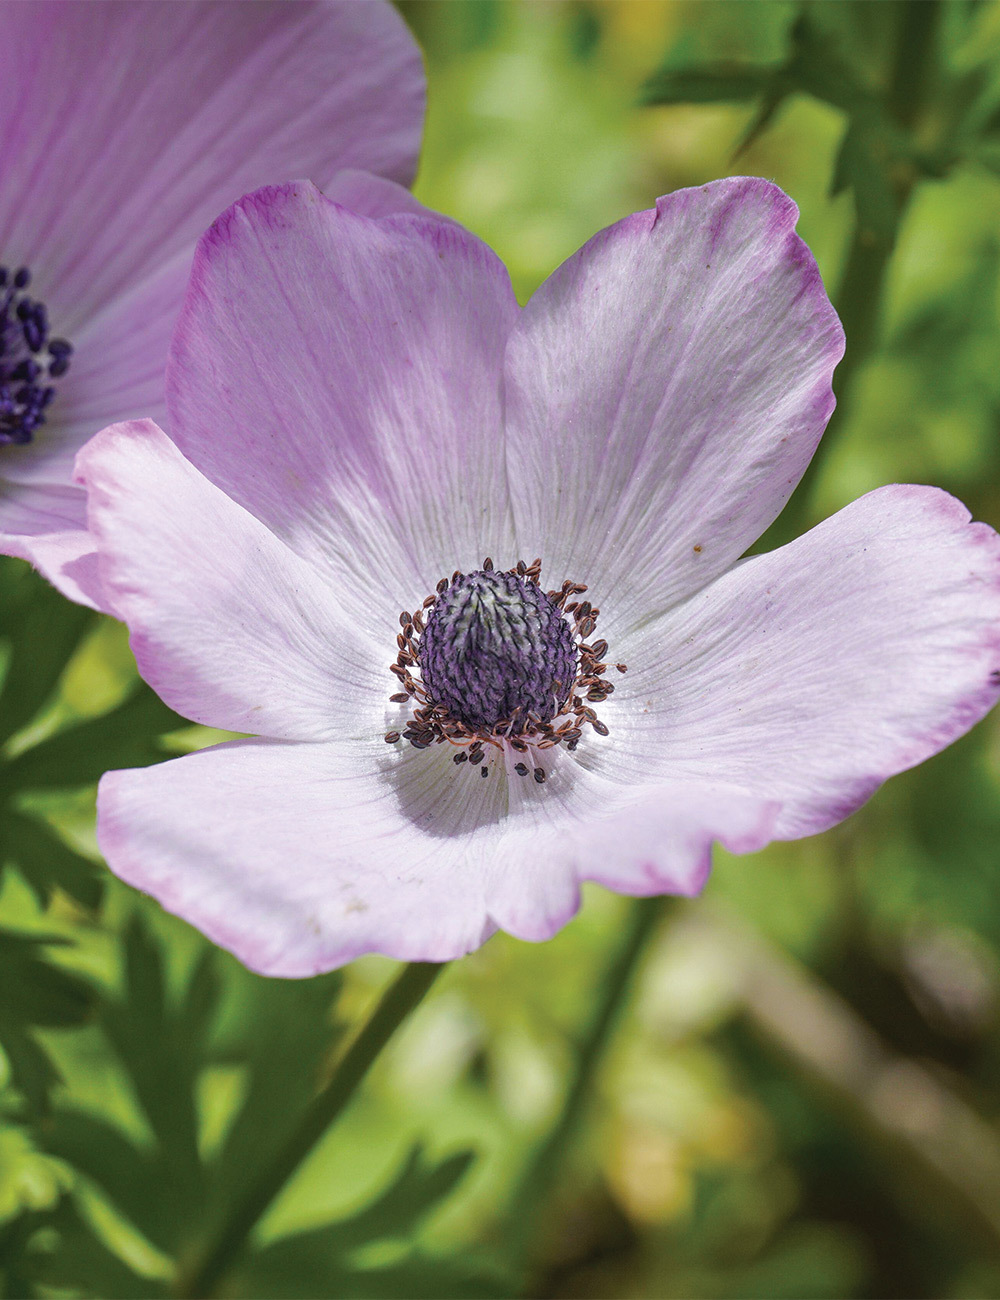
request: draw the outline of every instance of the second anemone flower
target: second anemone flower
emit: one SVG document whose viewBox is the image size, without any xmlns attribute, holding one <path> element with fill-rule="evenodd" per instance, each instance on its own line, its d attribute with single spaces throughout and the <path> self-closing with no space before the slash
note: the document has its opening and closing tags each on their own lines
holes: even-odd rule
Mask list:
<svg viewBox="0 0 1000 1300">
<path fill-rule="evenodd" d="M 788 197 L 766 181 L 737 178 L 674 194 L 596 236 L 519 309 L 501 263 L 462 229 L 413 209 L 361 218 L 304 184 L 260 191 L 235 204 L 201 241 L 168 375 L 169 439 L 150 421 L 119 424 L 96 437 L 78 459 L 105 592 L 130 631 L 141 673 L 174 708 L 196 721 L 257 736 L 101 781 L 98 838 L 111 868 L 264 973 L 305 976 L 374 950 L 405 959 L 446 960 L 473 949 L 499 927 L 527 939 L 546 939 L 576 911 L 583 879 L 631 894 L 694 893 L 705 883 L 713 841 L 739 852 L 820 831 L 849 815 L 888 777 L 944 747 L 989 710 L 1000 692 L 1000 539 L 942 491 L 897 485 L 871 493 L 787 547 L 743 561 L 739 558 L 777 515 L 811 458 L 833 406 L 831 377 L 844 341 Z"/>
<path fill-rule="evenodd" d="M 144 414 L 162 420 L 167 350 L 189 275 L 195 241 L 220 211 L 246 190 L 305 174 L 369 205 L 377 194 L 413 177 L 421 134 L 425 83 L 419 52 L 398 13 L 384 0 L 256 0 L 238 5 L 221 0 L 0 1 L 0 552 L 28 559 L 71 599 L 104 607 L 86 531 L 84 494 L 72 482 L 74 456 L 86 439 L 113 421 Z M 359 192 L 353 168 L 376 173 Z"/>
</svg>

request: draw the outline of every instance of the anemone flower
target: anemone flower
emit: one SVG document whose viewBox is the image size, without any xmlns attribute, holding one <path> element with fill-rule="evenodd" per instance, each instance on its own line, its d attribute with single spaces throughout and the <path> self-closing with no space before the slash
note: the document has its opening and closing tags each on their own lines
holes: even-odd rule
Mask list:
<svg viewBox="0 0 1000 1300">
<path fill-rule="evenodd" d="M 199 722 L 252 735 L 151 768 L 106 774 L 99 790 L 98 840 L 112 869 L 263 973 L 301 977 L 369 952 L 440 962 L 473 949 L 499 928 L 532 941 L 550 937 L 577 909 L 584 879 L 635 895 L 700 890 L 715 840 L 737 853 L 820 831 L 852 813 L 883 780 L 949 744 L 996 701 L 1000 663 L 1000 538 L 943 491 L 907 485 L 878 489 L 779 551 L 739 560 L 780 509 L 808 463 L 832 409 L 831 378 L 843 337 L 786 195 L 761 179 L 732 179 L 673 194 L 594 237 L 519 310 L 502 264 L 462 228 L 411 212 L 361 218 L 304 184 L 262 190 L 231 207 L 200 243 L 168 370 L 169 439 L 150 421 L 122 423 L 99 434 L 77 460 L 104 583 L 115 613 L 128 623 L 141 674 L 178 711 Z"/>
<path fill-rule="evenodd" d="M 327 183 L 339 169 L 362 168 L 401 183 L 411 180 L 420 140 L 424 87 L 419 51 L 389 3 L 215 3 L 199 0 L 21 3 L 0 0 L 0 40 L 4 70 L 0 85 L 0 537 L 0 550 L 30 560 L 74 600 L 100 605 L 85 528 L 85 497 L 72 481 L 73 457 L 86 438 L 113 421 L 141 415 L 162 418 L 164 365 L 198 237 L 221 210 L 249 189 L 303 174 Z"/>
</svg>

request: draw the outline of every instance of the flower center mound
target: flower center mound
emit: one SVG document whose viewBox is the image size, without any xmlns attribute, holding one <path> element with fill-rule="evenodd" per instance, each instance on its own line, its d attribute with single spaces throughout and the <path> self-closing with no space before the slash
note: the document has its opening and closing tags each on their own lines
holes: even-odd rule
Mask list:
<svg viewBox="0 0 1000 1300">
<path fill-rule="evenodd" d="M 389 731 L 384 739 L 392 745 L 403 739 L 419 750 L 444 741 L 457 747 L 452 761 L 479 766 L 482 777 L 489 776 L 488 752 L 494 757 L 508 747 L 533 760 L 514 765 L 515 772 L 544 783 L 545 773 L 535 753 L 562 743 L 575 750 L 587 723 L 601 736 L 609 733 L 591 705 L 607 698 L 615 688 L 605 677 L 607 642 L 590 642 L 600 612 L 589 602 L 574 599 L 586 591 L 586 585 L 567 580 L 559 590 L 543 591 L 539 584 L 541 560 L 498 572 L 487 557 L 481 570 L 441 580 L 416 613 L 401 612 L 397 661 L 390 668 L 404 688 L 390 697 L 393 702 L 417 705 L 402 731 Z"/>
</svg>

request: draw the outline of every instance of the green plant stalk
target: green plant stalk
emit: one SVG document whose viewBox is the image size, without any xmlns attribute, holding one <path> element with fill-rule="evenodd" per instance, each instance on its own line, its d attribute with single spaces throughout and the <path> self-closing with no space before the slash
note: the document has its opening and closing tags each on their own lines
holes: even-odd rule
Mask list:
<svg viewBox="0 0 1000 1300">
<path fill-rule="evenodd" d="M 879 236 L 857 219 L 834 303 L 846 335 L 846 352 L 833 378 L 837 406 L 813 458 L 776 527 L 776 535 L 768 538 L 768 545 L 786 542 L 811 526 L 816 482 L 837 440 L 837 432 L 846 415 L 857 374 L 877 349 L 888 273 L 900 229 L 919 176 L 914 167 L 901 167 L 893 181 L 895 208 L 892 230 Z M 935 72 L 935 43 L 940 12 L 939 0 L 900 0 L 901 20 L 891 80 L 886 97 L 886 109 L 907 134 L 913 130 L 928 99 Z"/>
<path fill-rule="evenodd" d="M 307 1108 L 287 1142 L 233 1208 L 215 1240 L 210 1243 L 191 1268 L 180 1275 L 174 1293 L 188 1300 L 204 1300 L 214 1294 L 218 1285 L 243 1252 L 251 1232 L 298 1167 L 346 1107 L 373 1064 L 398 1027 L 419 1004 L 440 973 L 445 964 L 410 962 L 384 993 L 374 1011 L 342 1055 L 329 1080 Z"/>
<path fill-rule="evenodd" d="M 589 1101 L 593 1080 L 624 1008 L 635 974 L 648 943 L 669 908 L 677 905 L 677 898 L 657 896 L 632 900 L 624 930 L 599 987 L 599 996 L 590 1021 L 580 1040 L 573 1071 L 562 1110 L 557 1122 L 530 1159 L 511 1195 L 503 1237 L 505 1248 L 519 1268 L 526 1264 L 544 1205 L 561 1167 L 565 1152 L 575 1136 Z"/>
</svg>

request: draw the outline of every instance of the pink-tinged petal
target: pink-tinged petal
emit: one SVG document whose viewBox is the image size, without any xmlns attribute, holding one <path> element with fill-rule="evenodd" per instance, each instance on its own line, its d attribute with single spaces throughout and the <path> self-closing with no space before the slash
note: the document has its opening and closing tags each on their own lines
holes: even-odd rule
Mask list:
<svg viewBox="0 0 1000 1300">
<path fill-rule="evenodd" d="M 237 742 L 143 770 L 110 773 L 102 779 L 98 804 L 98 839 L 109 865 L 122 879 L 148 892 L 254 969 L 270 975 L 305 976 L 338 966 L 365 952 L 379 951 L 404 960 L 445 961 L 477 948 L 492 931 L 484 898 L 483 839 L 472 835 L 435 838 L 433 826 L 422 834 L 412 826 L 373 764 L 368 776 L 345 770 L 343 746 Z"/>
<path fill-rule="evenodd" d="M 405 214 L 370 220 L 338 207 L 307 183 L 261 190 L 231 207 L 201 241 L 168 372 L 170 434 L 203 472 L 298 550 L 357 584 L 356 618 L 369 620 L 374 635 L 385 636 L 386 622 L 427 594 L 454 567 L 479 567 L 485 554 L 510 554 L 511 537 L 502 439 L 499 378 L 504 344 L 517 311 L 506 269 L 482 243 L 454 224 Z"/>
<path fill-rule="evenodd" d="M 87 489 L 89 527 L 97 548 L 103 597 L 108 610 L 127 623 L 140 673 L 174 709 L 203 724 L 286 739 L 320 739 L 365 729 L 377 735 L 381 720 L 376 705 L 391 689 L 379 649 L 368 644 L 347 623 L 340 591 L 192 467 L 153 422 L 139 421 L 111 427 L 92 439 L 78 457 L 78 477 Z"/>
<path fill-rule="evenodd" d="M 576 911 L 577 896 L 568 909 L 563 891 L 563 909 L 538 907 L 539 887 L 568 879 L 594 881 L 616 891 L 633 895 L 673 894 L 692 895 L 701 891 L 710 872 L 712 847 L 717 842 L 736 854 L 761 849 L 772 837 L 779 806 L 774 800 L 712 780 L 684 781 L 627 786 L 581 769 L 569 759 L 558 761 L 540 796 L 533 784 L 515 777 L 511 782 L 511 828 L 503 843 L 500 873 L 490 899 L 492 919 L 503 929 L 525 939 L 546 940 Z"/>
<path fill-rule="evenodd" d="M 7 531 L 0 532 L 0 553 L 26 560 L 42 573 L 52 584 L 71 600 L 98 609 L 106 608 L 91 537 L 86 529 L 86 498 L 84 492 L 76 486 L 38 488 L 31 486 L 4 485 L 0 481 L 0 527 Z"/>
<path fill-rule="evenodd" d="M 686 597 L 726 570 L 776 517 L 809 462 L 834 405 L 830 377 L 843 351 L 843 335 L 809 250 L 794 232 L 798 209 L 777 187 L 761 179 L 736 178 L 677 192 L 599 234 L 549 278 L 526 307 L 508 348 L 506 394 L 508 458 L 519 546 L 535 554 L 544 547 L 550 579 L 599 580 L 616 595 L 608 626 L 626 628 Z"/>
<path fill-rule="evenodd" d="M 741 563 L 683 606 L 636 633 L 626 650 L 630 669 L 605 713 L 630 750 L 646 756 L 659 775 L 730 782 L 783 804 L 775 834 L 787 839 L 818 832 L 851 814 L 886 778 L 927 758 L 959 737 L 989 710 L 1000 695 L 1000 539 L 989 526 L 969 523 L 969 511 L 947 494 L 934 488 L 895 485 L 870 493 L 785 548 Z"/>
<path fill-rule="evenodd" d="M 618 892 L 635 895 L 671 894 L 694 895 L 702 890 L 710 872 L 712 847 L 717 842 L 733 854 L 756 852 L 772 839 L 780 805 L 772 799 L 715 781 L 674 782 L 655 788 L 614 817 L 598 817 L 590 824 L 579 824 L 575 833 L 579 846 L 579 869 L 584 879 L 594 880 Z"/>
<path fill-rule="evenodd" d="M 407 183 L 414 173 L 423 113 L 424 81 L 419 52 L 397 12 L 383 0 L 237 4 L 179 0 L 170 3 L 128 4 L 90 0 L 85 4 L 34 2 L 0 7 L 0 40 L 6 72 L 0 84 L 0 154 L 5 162 L 0 194 L 0 247 L 6 260 L 33 266 L 37 294 L 48 302 L 58 330 L 68 334 L 192 243 L 224 206 L 252 188 L 302 175 L 324 183 L 343 167 L 363 167 Z"/>
<path fill-rule="evenodd" d="M 357 215 L 378 218 L 401 214 L 417 215 L 457 225 L 453 220 L 426 207 L 413 197 L 412 193 L 402 185 L 373 173 L 354 169 L 345 169 L 337 174 L 332 181 L 321 187 L 327 198 Z"/>
<path fill-rule="evenodd" d="M 578 768 L 556 792 L 494 770 L 486 781 L 453 766 L 447 753 L 372 753 L 372 745 L 351 742 L 313 745 L 237 742 L 146 769 L 111 773 L 102 779 L 98 802 L 98 839 L 110 866 L 121 878 L 154 896 L 256 970 L 280 976 L 308 976 L 374 950 L 402 960 L 448 961 L 477 947 L 499 926 L 532 941 L 547 938 L 573 915 L 579 904 L 579 878 L 595 878 L 637 894 L 667 889 L 691 893 L 703 884 L 710 839 L 719 838 L 739 851 L 758 846 L 769 830 L 772 808 L 737 791 L 690 786 L 634 793 L 603 789 Z M 581 812 L 597 812 L 590 838 L 584 838 Z M 617 806 L 594 810 L 595 795 L 617 798 Z"/>
</svg>

